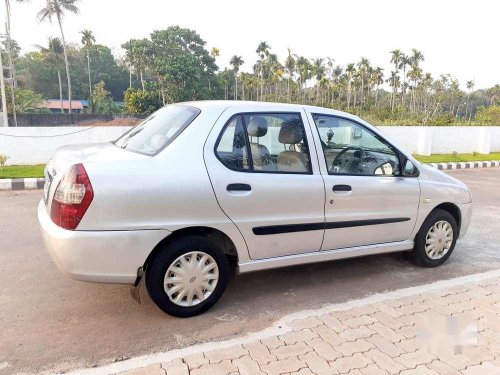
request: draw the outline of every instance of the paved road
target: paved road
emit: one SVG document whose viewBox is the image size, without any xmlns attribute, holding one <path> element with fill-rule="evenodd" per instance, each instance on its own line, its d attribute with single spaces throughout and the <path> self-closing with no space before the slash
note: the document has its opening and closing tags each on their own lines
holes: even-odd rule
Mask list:
<svg viewBox="0 0 500 375">
<path fill-rule="evenodd" d="M 438 269 L 423 269 L 414 266 L 400 255 L 384 255 L 276 270 L 239 276 L 235 278 L 218 304 L 206 314 L 185 321 L 164 315 L 148 299 L 141 305 L 132 301 L 128 286 L 91 284 L 74 281 L 60 274 L 43 247 L 37 226 L 36 207 L 41 191 L 0 193 L 0 370 L 5 362 L 9 363 L 0 373 L 33 372 L 54 369 L 62 370 L 105 363 L 117 359 L 190 345 L 196 342 L 225 338 L 263 328 L 284 315 L 309 308 L 320 308 L 323 304 L 340 302 L 378 292 L 427 283 L 431 281 L 500 268 L 500 168 L 455 171 L 449 173 L 466 182 L 472 189 L 475 208 L 469 234 L 458 243 L 454 254 L 446 264 Z"/>
</svg>

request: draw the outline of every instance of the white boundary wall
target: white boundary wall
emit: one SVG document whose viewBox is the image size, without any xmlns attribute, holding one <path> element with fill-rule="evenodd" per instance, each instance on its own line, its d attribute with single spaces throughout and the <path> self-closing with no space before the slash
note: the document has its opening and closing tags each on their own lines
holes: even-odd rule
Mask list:
<svg viewBox="0 0 500 375">
<path fill-rule="evenodd" d="M 57 148 L 63 145 L 110 141 L 115 139 L 131 128 L 127 126 L 105 126 L 103 127 L 34 127 L 0 128 L 0 154 L 8 155 L 7 165 L 20 164 L 31 164 L 46 163 Z M 439 127 L 413 126 L 387 126 L 379 128 L 408 152 L 424 155 L 450 153 L 455 151 L 459 153 L 470 153 L 474 152 L 487 153 L 500 151 L 500 126 L 488 127 L 446 126 Z"/>
</svg>

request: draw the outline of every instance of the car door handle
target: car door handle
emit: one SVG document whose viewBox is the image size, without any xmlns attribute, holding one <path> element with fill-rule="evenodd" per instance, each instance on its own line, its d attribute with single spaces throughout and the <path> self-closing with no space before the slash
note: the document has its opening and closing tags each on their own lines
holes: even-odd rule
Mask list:
<svg viewBox="0 0 500 375">
<path fill-rule="evenodd" d="M 332 189 L 334 193 L 335 192 L 347 192 L 352 191 L 352 187 L 349 185 L 344 185 L 340 184 L 342 185 L 334 185 Z"/>
<path fill-rule="evenodd" d="M 250 185 L 249 184 L 239 183 L 235 183 L 227 185 L 227 191 L 250 191 L 252 190 Z"/>
</svg>

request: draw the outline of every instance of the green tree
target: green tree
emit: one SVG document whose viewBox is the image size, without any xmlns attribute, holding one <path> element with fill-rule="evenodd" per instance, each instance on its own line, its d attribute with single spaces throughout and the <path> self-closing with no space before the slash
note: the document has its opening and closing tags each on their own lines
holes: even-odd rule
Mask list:
<svg viewBox="0 0 500 375">
<path fill-rule="evenodd" d="M 91 48 L 94 44 L 96 40 L 94 35 L 92 31 L 87 29 L 85 29 L 80 32 L 82 36 L 81 41 L 82 45 L 83 45 L 86 52 L 87 62 L 88 79 L 89 87 L 89 104 L 92 108 L 93 103 L 92 102 L 92 82 L 91 78 L 90 57 L 90 50 Z"/>
<path fill-rule="evenodd" d="M 145 90 L 145 77 L 144 79 L 145 72 L 150 63 L 150 59 L 153 53 L 151 43 L 148 39 L 144 38 L 142 39 L 132 39 L 122 45 L 122 47 L 126 53 L 126 60 L 130 66 L 135 72 L 138 76 L 140 80 L 142 89 Z"/>
<path fill-rule="evenodd" d="M 110 92 L 105 89 L 105 82 L 101 81 L 94 85 L 93 89 L 94 97 L 93 102 L 94 112 L 99 113 L 113 113 L 117 111 L 113 103 L 113 101 L 110 95 Z"/>
<path fill-rule="evenodd" d="M 256 50 L 256 52 L 259 56 L 259 60 L 256 64 L 259 72 L 260 84 L 260 94 L 261 100 L 262 100 L 264 88 L 264 76 L 265 60 L 269 55 L 271 46 L 267 42 L 263 41 L 261 41 L 258 46 Z"/>
<path fill-rule="evenodd" d="M 243 65 L 244 61 L 243 61 L 241 56 L 234 55 L 231 59 L 230 62 L 233 68 L 235 83 L 235 89 L 234 96 L 235 100 L 238 100 L 238 74 L 240 66 Z"/>
<path fill-rule="evenodd" d="M 63 114 L 64 112 L 63 103 L 62 84 L 60 68 L 62 63 L 64 60 L 64 50 L 63 45 L 60 39 L 56 37 L 49 37 L 48 44 L 48 48 L 41 46 L 37 46 L 44 55 L 45 59 L 56 67 L 57 74 L 58 80 L 59 91 L 60 109 Z"/>
<path fill-rule="evenodd" d="M 401 50 L 400 49 L 396 49 L 392 51 L 391 52 L 391 58 L 390 62 L 394 64 L 394 70 L 391 74 L 391 85 L 392 89 L 391 100 L 391 110 L 394 110 L 397 89 L 400 85 L 400 83 L 395 81 L 400 79 L 398 74 L 401 66 L 401 62 L 403 58 L 403 54 Z"/>
<path fill-rule="evenodd" d="M 72 93 L 70 69 L 67 52 L 65 37 L 63 28 L 62 23 L 62 18 L 66 12 L 77 14 L 79 10 L 76 4 L 77 4 L 79 0 L 46 0 L 46 6 L 38 14 L 38 20 L 41 22 L 47 19 L 51 22 L 54 15 L 57 19 L 61 34 L 66 70 L 68 90 L 69 108 L 69 113 L 71 113 L 72 106 L 71 105 L 71 101 Z"/>
<path fill-rule="evenodd" d="M 173 26 L 163 30 L 156 31 L 151 34 L 152 49 L 154 53 L 154 59 L 149 63 L 156 78 L 163 103 L 190 100 L 210 99 L 211 95 L 208 82 L 215 80 L 215 73 L 218 69 L 213 58 L 205 48 L 206 42 L 193 30 Z"/>
</svg>

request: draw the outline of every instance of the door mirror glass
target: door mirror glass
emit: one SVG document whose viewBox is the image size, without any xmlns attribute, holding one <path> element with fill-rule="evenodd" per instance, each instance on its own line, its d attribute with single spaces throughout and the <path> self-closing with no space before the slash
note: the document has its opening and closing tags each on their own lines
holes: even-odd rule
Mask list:
<svg viewBox="0 0 500 375">
<path fill-rule="evenodd" d="M 419 171 L 418 170 L 411 160 L 407 159 L 406 160 L 404 164 L 404 168 L 403 172 L 404 176 L 412 177 L 413 176 L 417 176 L 419 175 Z"/>
</svg>

